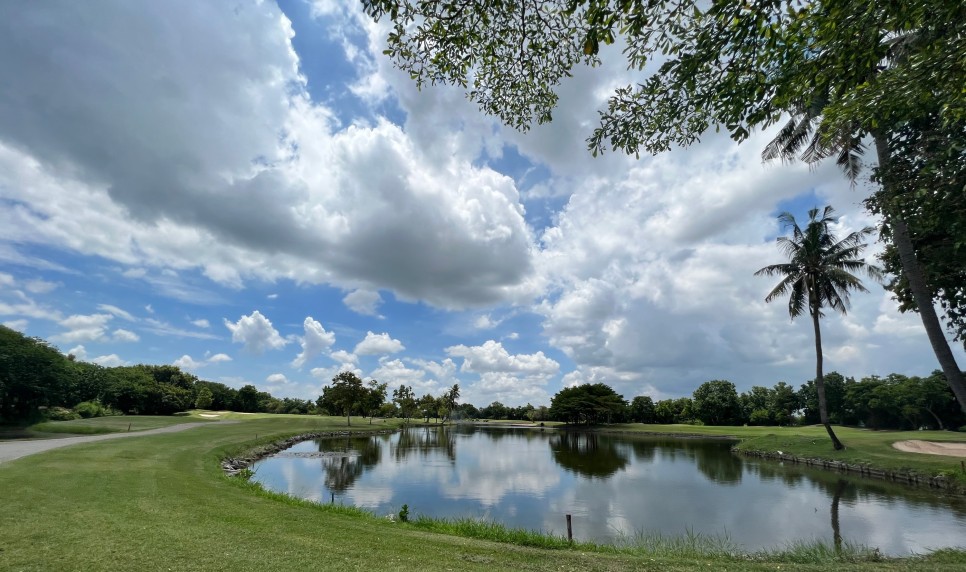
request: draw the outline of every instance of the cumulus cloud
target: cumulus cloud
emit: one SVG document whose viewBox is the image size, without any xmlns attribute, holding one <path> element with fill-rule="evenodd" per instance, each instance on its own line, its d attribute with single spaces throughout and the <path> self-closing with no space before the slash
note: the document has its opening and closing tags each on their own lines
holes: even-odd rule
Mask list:
<svg viewBox="0 0 966 572">
<path fill-rule="evenodd" d="M 75 314 L 58 322 L 60 326 L 67 329 L 67 331 L 59 333 L 50 338 L 54 341 L 67 343 L 96 341 L 102 339 L 106 336 L 107 330 L 107 325 L 113 316 L 109 314 L 99 314 L 83 315 Z"/>
<path fill-rule="evenodd" d="M 291 383 L 284 374 L 278 373 L 273 373 L 266 377 L 266 382 L 271 385 L 287 385 Z"/>
<path fill-rule="evenodd" d="M 272 325 L 270 321 L 257 310 L 246 316 L 242 315 L 236 323 L 225 319 L 224 323 L 231 333 L 233 342 L 243 344 L 245 349 L 254 354 L 258 355 L 269 349 L 281 349 L 288 343 Z"/>
<path fill-rule="evenodd" d="M 375 334 L 369 331 L 364 339 L 357 344 L 354 350 L 355 355 L 383 355 L 401 352 L 406 348 L 399 340 L 391 338 L 388 333 Z"/>
<path fill-rule="evenodd" d="M 191 323 L 197 327 L 202 328 L 206 328 L 204 329 L 210 328 L 210 322 L 206 319 L 199 319 L 195 320 L 192 320 Z"/>
<path fill-rule="evenodd" d="M 174 365 L 187 370 L 196 370 L 208 365 L 228 362 L 233 361 L 231 357 L 223 353 L 219 353 L 214 355 L 208 356 L 207 353 L 205 358 L 197 360 L 186 354 L 182 356 L 173 362 Z"/>
<path fill-rule="evenodd" d="M 349 308 L 355 312 L 364 315 L 379 316 L 377 308 L 383 301 L 379 293 L 376 291 L 361 289 L 356 289 L 343 298 L 343 303 Z"/>
<path fill-rule="evenodd" d="M 302 350 L 292 362 L 293 367 L 300 368 L 308 362 L 317 357 L 334 344 L 336 340 L 334 333 L 328 332 L 323 328 L 322 324 L 311 317 L 306 317 L 303 324 L 304 330 L 304 336 L 301 337 L 301 344 Z"/>
<path fill-rule="evenodd" d="M 40 244 L 107 258 L 132 269 L 200 270 L 207 278 L 231 287 L 241 287 L 247 279 L 289 278 L 309 283 L 391 290 L 404 300 L 425 300 L 442 307 L 460 307 L 502 300 L 531 273 L 532 236 L 513 179 L 474 163 L 475 156 L 447 152 L 444 145 L 427 146 L 396 125 L 381 119 L 341 127 L 328 107 L 310 101 L 293 46 L 291 24 L 274 3 L 243 5 L 184 3 L 176 7 L 132 5 L 121 0 L 87 7 L 65 1 L 27 4 L 0 24 L 0 73 L 19 80 L 0 87 L 0 197 L 26 207 L 0 211 L 0 240 L 9 245 Z"/>
<path fill-rule="evenodd" d="M 118 367 L 128 365 L 130 363 L 122 359 L 116 354 L 110 354 L 93 358 L 91 362 L 104 367 Z"/>
<path fill-rule="evenodd" d="M 338 362 L 345 363 L 350 363 L 354 364 L 358 362 L 358 357 L 354 354 L 351 353 L 344 350 L 338 350 L 330 353 L 330 357 L 334 360 Z"/>
<path fill-rule="evenodd" d="M 532 374 L 553 375 L 559 371 L 559 364 L 554 360 L 545 356 L 542 351 L 531 354 L 522 354 L 512 355 L 504 348 L 500 342 L 490 340 L 479 346 L 471 346 L 459 345 L 446 348 L 447 354 L 456 357 L 463 357 L 461 371 L 478 373 L 505 372 Z"/>
<path fill-rule="evenodd" d="M 87 353 L 86 348 L 82 345 L 78 345 L 68 350 L 67 355 L 72 355 L 79 361 L 87 361 Z"/>
</svg>

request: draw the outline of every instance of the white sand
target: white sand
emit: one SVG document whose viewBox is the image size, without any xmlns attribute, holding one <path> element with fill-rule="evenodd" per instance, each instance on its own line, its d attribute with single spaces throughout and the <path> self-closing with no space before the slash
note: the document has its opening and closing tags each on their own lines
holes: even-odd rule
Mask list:
<svg viewBox="0 0 966 572">
<path fill-rule="evenodd" d="M 893 447 L 901 451 L 936 455 L 940 455 L 958 457 L 966 457 L 966 443 L 946 442 L 936 442 L 917 440 L 907 440 L 894 443 Z"/>
</svg>

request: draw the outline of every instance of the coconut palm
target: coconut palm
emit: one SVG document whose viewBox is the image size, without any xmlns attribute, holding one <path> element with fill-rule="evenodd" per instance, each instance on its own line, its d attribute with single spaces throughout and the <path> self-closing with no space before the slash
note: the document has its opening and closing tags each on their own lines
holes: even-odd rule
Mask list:
<svg viewBox="0 0 966 572">
<path fill-rule="evenodd" d="M 767 266 L 757 271 L 754 275 L 783 276 L 781 280 L 764 299 L 767 303 L 789 293 L 788 311 L 793 320 L 807 311 L 812 319 L 815 336 L 816 358 L 816 374 L 815 383 L 818 395 L 820 418 L 837 450 L 845 448 L 834 433 L 829 421 L 823 375 L 823 360 L 820 324 L 823 308 L 828 307 L 845 315 L 849 307 L 851 290 L 868 292 L 853 272 L 863 272 L 876 281 L 881 281 L 881 271 L 875 266 L 866 263 L 860 256 L 867 245 L 862 240 L 874 232 L 874 227 L 867 227 L 838 240 L 829 227 L 836 221 L 832 207 L 826 205 L 820 217 L 818 208 L 809 211 L 809 222 L 803 231 L 791 213 L 784 212 L 778 218 L 785 230 L 791 230 L 792 237 L 783 236 L 777 239 L 780 249 L 789 257 L 789 262 Z"/>
</svg>

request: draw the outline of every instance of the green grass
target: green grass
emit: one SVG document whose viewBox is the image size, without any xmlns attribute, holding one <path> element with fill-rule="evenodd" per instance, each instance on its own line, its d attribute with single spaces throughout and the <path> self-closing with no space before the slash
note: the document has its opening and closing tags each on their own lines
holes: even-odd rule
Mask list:
<svg viewBox="0 0 966 572">
<path fill-rule="evenodd" d="M 966 552 L 946 550 L 928 557 L 873 561 L 832 557 L 816 548 L 796 549 L 797 556 L 782 552 L 745 555 L 717 553 L 687 539 L 616 547 L 581 544 L 543 548 L 537 532 L 517 532 L 498 525 L 460 521 L 399 523 L 354 508 L 316 504 L 265 491 L 243 480 L 222 475 L 220 459 L 287 436 L 312 431 L 345 430 L 344 418 L 265 417 L 232 424 L 215 423 L 181 432 L 134 437 L 62 448 L 0 465 L 0 570 L 405 570 L 733 570 L 903 570 L 966 570 Z M 386 429 L 395 423 L 354 423 L 353 430 Z"/>
<path fill-rule="evenodd" d="M 205 422 L 210 420 L 193 415 L 159 416 L 128 416 L 113 416 L 65 421 L 51 421 L 39 423 L 29 427 L 29 431 L 42 434 L 57 433 L 88 435 L 155 429 L 191 422 Z"/>
</svg>

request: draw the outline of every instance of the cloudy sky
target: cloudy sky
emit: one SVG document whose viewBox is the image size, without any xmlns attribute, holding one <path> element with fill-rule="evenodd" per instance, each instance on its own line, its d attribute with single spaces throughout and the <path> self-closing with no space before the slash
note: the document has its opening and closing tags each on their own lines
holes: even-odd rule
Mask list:
<svg viewBox="0 0 966 572">
<path fill-rule="evenodd" d="M 860 207 L 869 185 L 851 189 L 834 168 L 760 163 L 759 153 L 771 132 L 758 133 L 741 146 L 711 132 L 696 146 L 655 157 L 589 156 L 585 143 L 609 88 L 633 79 L 615 53 L 599 68 L 579 70 L 563 87 L 555 122 L 521 135 L 484 116 L 457 89 L 417 89 L 382 56 L 385 29 L 367 20 L 354 0 L 159 2 L 49 0 L 0 6 L 0 198 L 0 322 L 99 364 L 167 363 L 236 387 L 250 382 L 274 395 L 314 399 L 340 369 L 433 395 L 459 382 L 466 402 L 545 405 L 562 386 L 588 381 L 609 383 L 625 396 L 679 397 L 709 379 L 729 379 L 741 390 L 784 380 L 797 386 L 814 373 L 812 334 L 808 320 L 790 321 L 784 304 L 762 301 L 776 280 L 753 277 L 755 269 L 779 261 L 777 213 L 788 209 L 804 220 L 808 208 L 832 204 L 841 215 L 840 234 L 876 223 Z M 899 315 L 889 295 L 872 283 L 870 294 L 856 295 L 850 315 L 825 319 L 826 368 L 849 375 L 928 374 L 936 365 L 916 316 Z"/>
</svg>

